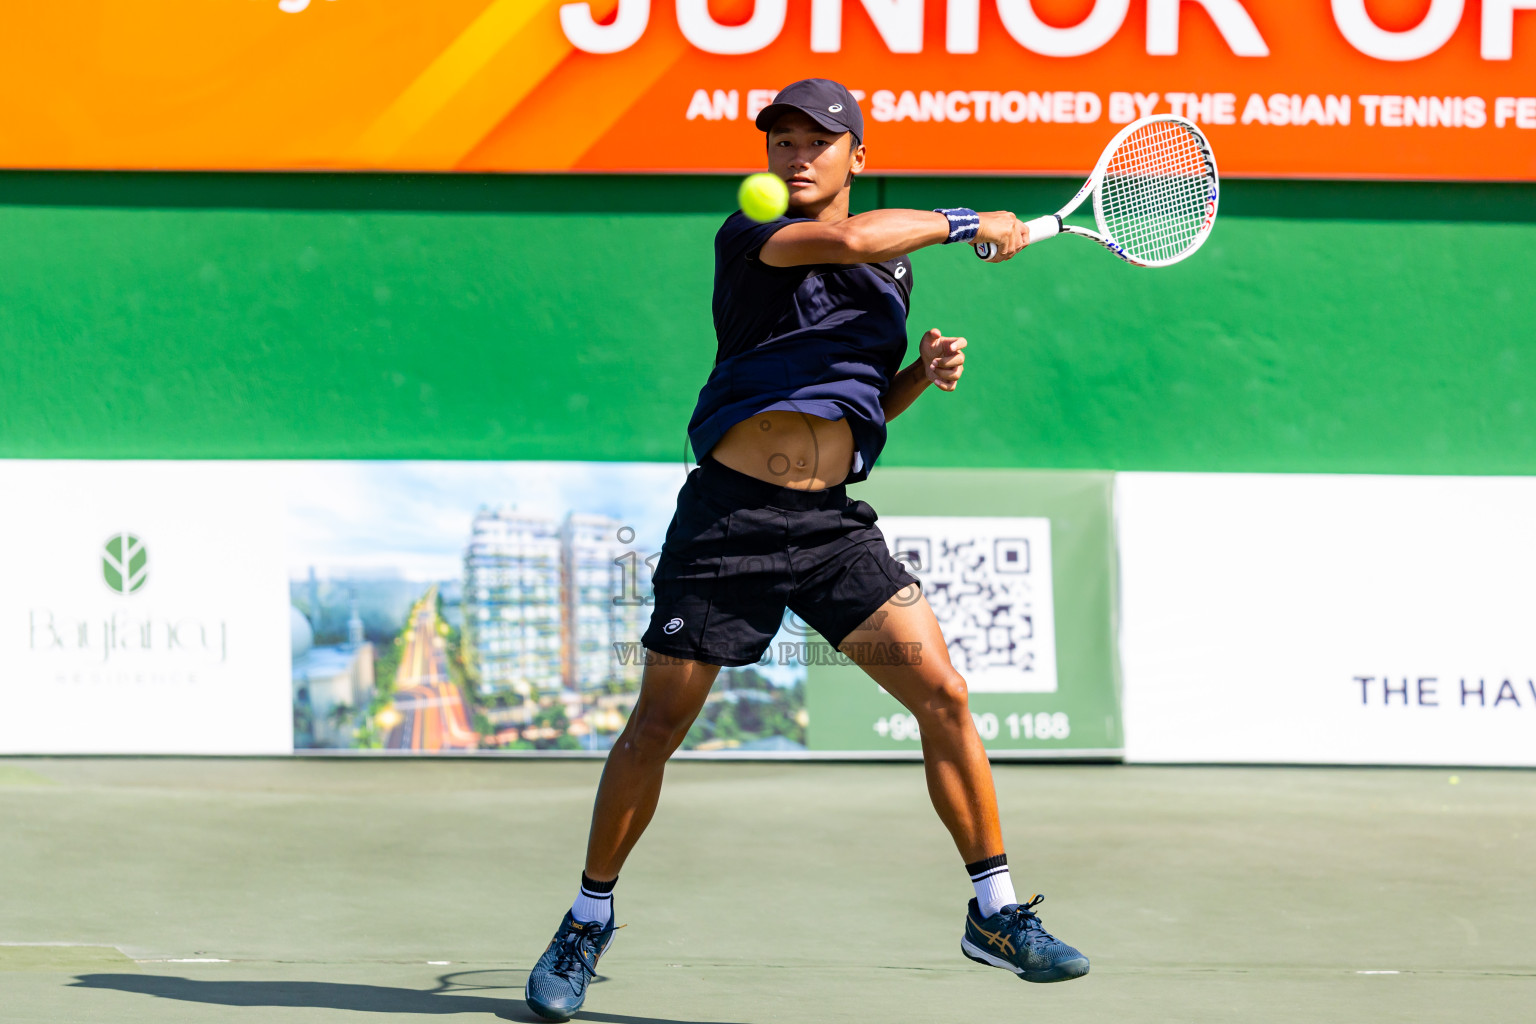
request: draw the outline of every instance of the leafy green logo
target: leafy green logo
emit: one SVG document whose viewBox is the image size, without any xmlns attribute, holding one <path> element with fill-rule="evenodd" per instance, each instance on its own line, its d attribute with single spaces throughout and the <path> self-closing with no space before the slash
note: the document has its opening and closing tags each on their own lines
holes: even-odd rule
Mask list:
<svg viewBox="0 0 1536 1024">
<path fill-rule="evenodd" d="M 108 587 L 118 594 L 127 595 L 135 593 L 142 588 L 147 580 L 147 551 L 140 539 L 127 532 L 112 536 L 105 544 L 102 562 L 103 577 Z"/>
</svg>

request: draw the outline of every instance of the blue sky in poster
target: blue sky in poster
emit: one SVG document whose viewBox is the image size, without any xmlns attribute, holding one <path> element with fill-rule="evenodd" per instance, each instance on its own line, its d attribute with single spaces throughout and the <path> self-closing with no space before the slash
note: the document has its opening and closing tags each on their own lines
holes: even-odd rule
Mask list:
<svg viewBox="0 0 1536 1024">
<path fill-rule="evenodd" d="M 510 506 L 560 519 L 569 511 L 609 515 L 636 530 L 631 547 L 643 557 L 660 549 L 686 469 L 679 463 L 521 462 L 314 462 L 289 464 L 283 473 L 287 485 L 289 574 L 302 579 L 313 565 L 321 576 L 388 573 L 427 581 L 459 578 L 473 515 L 483 506 Z"/>
</svg>

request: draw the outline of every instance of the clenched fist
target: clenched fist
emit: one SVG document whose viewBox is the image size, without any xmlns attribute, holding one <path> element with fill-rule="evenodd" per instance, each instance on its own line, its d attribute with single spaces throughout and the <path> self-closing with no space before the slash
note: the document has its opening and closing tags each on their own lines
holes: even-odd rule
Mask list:
<svg viewBox="0 0 1536 1024">
<path fill-rule="evenodd" d="M 998 247 L 1000 253 L 991 260 L 997 262 L 1009 259 L 1028 244 L 1028 235 L 1025 223 L 1019 220 L 1013 213 L 1005 211 L 979 213 L 980 225 L 973 244 L 992 243 Z"/>
</svg>

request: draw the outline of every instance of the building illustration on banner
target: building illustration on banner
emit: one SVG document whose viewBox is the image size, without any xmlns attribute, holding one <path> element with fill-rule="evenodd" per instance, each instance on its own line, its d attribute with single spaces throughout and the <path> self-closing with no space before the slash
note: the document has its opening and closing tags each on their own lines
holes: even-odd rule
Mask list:
<svg viewBox="0 0 1536 1024">
<path fill-rule="evenodd" d="M 622 728 L 638 696 L 645 655 L 638 643 L 652 612 L 648 562 L 665 527 L 676 470 L 663 465 L 546 464 L 447 468 L 414 463 L 349 466 L 350 479 L 302 489 L 307 501 L 295 510 L 303 564 L 291 564 L 295 748 L 460 751 L 487 749 L 607 749 Z M 700 750 L 805 749 L 804 667 L 765 665 L 724 669 L 684 748 Z M 432 494 L 435 507 L 393 525 L 367 495 L 392 492 Z M 343 552 L 359 534 L 373 538 L 373 548 L 352 554 L 347 565 L 323 570 L 314 562 Z M 645 487 L 617 487 L 600 478 L 622 473 L 644 479 Z M 474 496 L 510 492 L 533 500 L 487 504 Z M 644 495 L 650 503 L 624 506 L 625 495 Z M 427 535 L 424 520 L 441 531 Z"/>
<path fill-rule="evenodd" d="M 614 734 L 621 728 L 638 690 L 643 665 L 637 660 L 621 660 L 615 653 L 642 633 L 649 608 L 642 598 L 625 600 L 624 562 L 628 547 L 619 539 L 634 532 L 614 517 L 569 511 L 562 519 L 505 509 L 482 509 L 475 517 L 464 561 L 464 634 L 472 687 L 487 705 L 484 713 L 502 739 L 559 739 L 558 717 L 541 721 L 530 700 L 538 693 L 558 692 L 567 722 L 578 721 L 574 735 Z"/>
<path fill-rule="evenodd" d="M 515 691 L 526 695 L 535 689 L 559 686 L 575 691 L 617 680 L 638 685 L 641 665 L 615 664 L 615 646 L 642 633 L 648 608 L 642 598 L 624 601 L 624 557 L 629 548 L 620 542 L 624 525 L 612 517 L 571 512 L 563 520 L 506 509 L 486 509 L 476 514 L 464 560 L 465 626 L 481 692 Z"/>
</svg>

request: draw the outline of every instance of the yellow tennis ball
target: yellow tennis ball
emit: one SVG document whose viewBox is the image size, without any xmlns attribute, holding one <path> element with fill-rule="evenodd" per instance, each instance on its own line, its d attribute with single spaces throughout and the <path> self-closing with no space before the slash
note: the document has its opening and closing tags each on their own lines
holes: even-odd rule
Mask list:
<svg viewBox="0 0 1536 1024">
<path fill-rule="evenodd" d="M 785 182 L 775 174 L 768 172 L 760 172 L 748 176 L 742 182 L 738 191 L 738 201 L 740 208 L 745 215 L 758 222 L 768 222 L 780 217 L 787 211 L 789 194 Z"/>
</svg>

